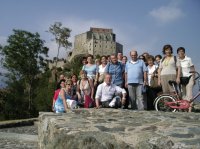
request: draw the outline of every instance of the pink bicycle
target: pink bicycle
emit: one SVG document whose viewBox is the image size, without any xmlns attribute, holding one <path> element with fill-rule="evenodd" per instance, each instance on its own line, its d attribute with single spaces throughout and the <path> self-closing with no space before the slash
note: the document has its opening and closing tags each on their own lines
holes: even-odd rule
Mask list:
<svg viewBox="0 0 200 149">
<path fill-rule="evenodd" d="M 178 92 L 176 88 L 176 82 L 174 81 L 169 81 L 169 84 L 173 86 L 174 90 L 175 96 L 168 94 L 163 94 L 159 96 L 155 99 L 154 104 L 156 111 L 174 112 L 177 110 L 178 111 L 188 111 L 192 103 L 196 100 L 199 95 L 200 97 L 200 74 L 197 72 L 192 72 L 195 73 L 195 82 L 197 82 L 199 90 L 198 91 L 198 92 L 192 99 L 188 100 L 181 99 L 178 94 Z"/>
</svg>

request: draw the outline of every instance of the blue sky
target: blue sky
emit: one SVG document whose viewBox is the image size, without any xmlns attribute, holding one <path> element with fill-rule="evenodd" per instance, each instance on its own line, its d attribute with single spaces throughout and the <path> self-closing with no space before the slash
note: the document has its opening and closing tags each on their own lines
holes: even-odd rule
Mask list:
<svg viewBox="0 0 200 149">
<path fill-rule="evenodd" d="M 200 53 L 199 51 L 200 37 L 200 0 L 119 0 L 56 0 L 5 0 L 0 2 L 0 44 L 5 45 L 7 37 L 12 33 L 12 29 L 21 29 L 33 32 L 38 32 L 46 42 L 46 44 L 50 49 L 49 56 L 52 57 L 56 56 L 56 44 L 50 40 L 54 37 L 49 33 L 45 32 L 49 27 L 49 26 L 55 22 L 62 22 L 64 26 L 68 27 L 72 30 L 70 40 L 72 43 L 74 40 L 74 36 L 81 33 L 88 31 L 90 27 L 112 28 L 114 33 L 116 33 L 116 40 L 124 46 L 124 54 L 127 55 L 131 49 L 137 49 L 140 55 L 141 54 L 146 51 L 153 55 L 161 54 L 162 48 L 164 44 L 171 44 L 174 49 L 174 54 L 176 54 L 176 49 L 181 46 L 185 47 L 187 55 L 191 57 L 198 70 L 200 70 L 199 60 L 198 57 Z M 65 55 L 65 51 L 62 49 L 60 56 Z"/>
</svg>

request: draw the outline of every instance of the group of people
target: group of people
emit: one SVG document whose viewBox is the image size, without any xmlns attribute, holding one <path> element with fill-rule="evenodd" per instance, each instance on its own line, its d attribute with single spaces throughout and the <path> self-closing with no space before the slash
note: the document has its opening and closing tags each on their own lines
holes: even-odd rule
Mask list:
<svg viewBox="0 0 200 149">
<path fill-rule="evenodd" d="M 130 60 L 121 53 L 109 55 L 110 56 L 103 56 L 99 59 L 94 60 L 92 55 L 89 55 L 82 60 L 82 69 L 79 74 L 80 80 L 75 74 L 70 77 L 72 78 L 66 78 L 62 74 L 54 95 L 53 102 L 53 110 L 57 113 L 66 111 L 70 109 L 82 107 L 87 108 L 95 107 L 98 108 L 128 108 L 134 110 L 154 110 L 153 103 L 154 99 L 158 96 L 160 92 L 165 93 L 173 93 L 174 89 L 168 82 L 171 80 L 176 81 L 177 84 L 180 84 L 183 98 L 188 100 L 192 98 L 192 90 L 194 83 L 194 71 L 195 69 L 190 57 L 186 56 L 184 47 L 179 47 L 177 50 L 177 56 L 173 55 L 173 49 L 171 45 L 164 45 L 162 52 L 163 52 L 163 56 L 159 55 L 153 56 L 146 52 L 139 56 L 137 51 L 133 49 L 130 52 Z"/>
</svg>

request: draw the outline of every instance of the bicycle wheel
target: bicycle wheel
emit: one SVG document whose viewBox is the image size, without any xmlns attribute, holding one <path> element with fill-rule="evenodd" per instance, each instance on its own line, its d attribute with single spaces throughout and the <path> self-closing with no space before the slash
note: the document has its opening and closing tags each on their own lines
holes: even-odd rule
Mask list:
<svg viewBox="0 0 200 149">
<path fill-rule="evenodd" d="M 171 108 L 164 103 L 169 102 L 175 102 L 175 100 L 176 102 L 175 97 L 168 95 L 161 95 L 158 97 L 157 98 L 155 102 L 155 107 L 156 111 L 172 112 L 174 112 L 176 111 L 176 109 Z"/>
</svg>

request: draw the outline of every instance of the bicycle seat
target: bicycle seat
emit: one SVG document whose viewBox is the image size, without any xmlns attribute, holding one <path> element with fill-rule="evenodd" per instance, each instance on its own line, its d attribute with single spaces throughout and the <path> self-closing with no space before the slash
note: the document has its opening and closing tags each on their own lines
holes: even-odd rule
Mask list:
<svg viewBox="0 0 200 149">
<path fill-rule="evenodd" d="M 172 87 L 173 83 L 175 85 L 177 85 L 176 81 L 170 80 L 168 82 Z"/>
</svg>

